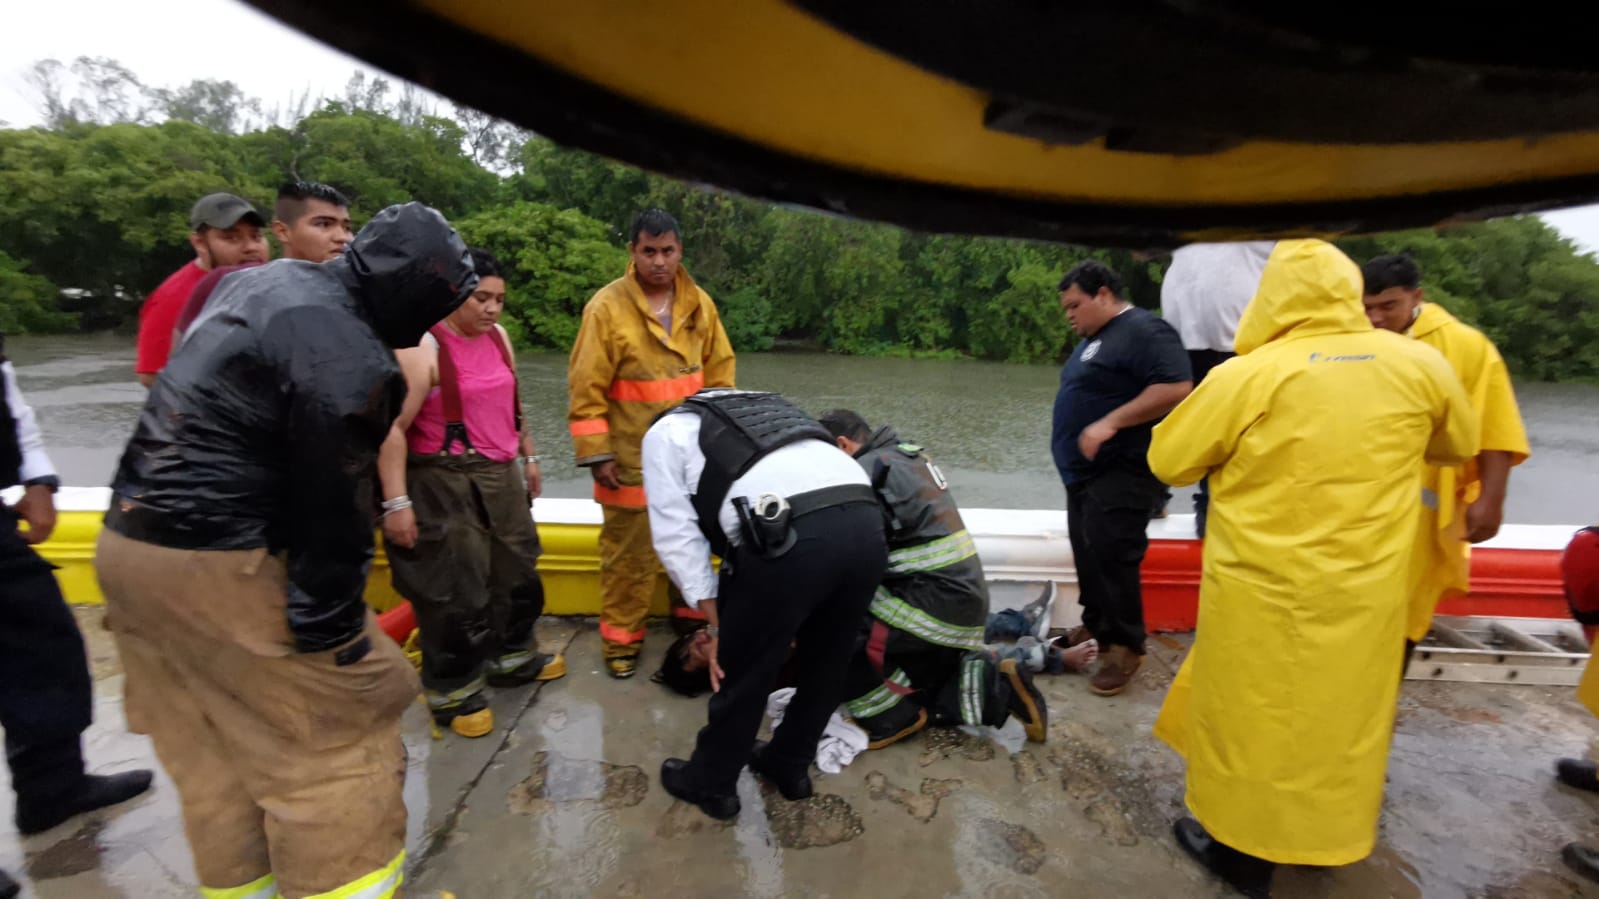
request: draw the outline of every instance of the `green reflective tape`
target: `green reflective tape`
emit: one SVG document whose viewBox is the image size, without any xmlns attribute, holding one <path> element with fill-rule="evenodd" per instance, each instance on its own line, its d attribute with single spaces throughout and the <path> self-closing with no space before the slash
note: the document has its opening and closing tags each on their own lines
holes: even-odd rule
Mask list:
<svg viewBox="0 0 1599 899">
<path fill-rule="evenodd" d="M 870 606 L 870 615 L 896 629 L 904 631 L 926 642 L 952 648 L 975 649 L 983 646 L 984 626 L 961 626 L 944 622 L 913 606 L 883 589 L 879 588 Z"/>
<path fill-rule="evenodd" d="M 890 553 L 887 574 L 894 575 L 936 570 L 977 556 L 975 541 L 967 530 L 963 529 L 955 533 L 917 546 L 898 549 Z"/>
</svg>

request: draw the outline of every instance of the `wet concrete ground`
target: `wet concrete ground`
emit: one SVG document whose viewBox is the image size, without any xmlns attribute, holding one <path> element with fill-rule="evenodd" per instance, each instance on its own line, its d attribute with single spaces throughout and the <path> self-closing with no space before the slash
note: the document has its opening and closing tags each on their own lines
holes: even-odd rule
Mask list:
<svg viewBox="0 0 1599 899">
<path fill-rule="evenodd" d="M 1041 679 L 1053 713 L 1049 743 L 1023 744 L 1013 725 L 995 738 L 932 730 L 891 748 L 864 754 L 840 775 L 816 777 L 818 796 L 803 803 L 785 802 L 746 774 L 739 785 L 745 811 L 725 826 L 666 796 L 656 781 L 662 758 L 688 753 L 705 704 L 670 694 L 646 679 L 669 639 L 653 632 L 640 676 L 620 683 L 604 676 L 591 623 L 545 620 L 540 633 L 547 649 L 565 647 L 570 674 L 560 681 L 496 695 L 497 732 L 480 740 L 433 738 L 419 703 L 407 716 L 411 863 L 406 895 L 477 897 L 905 896 L 1038 897 L 1074 895 L 1206 897 L 1229 895 L 1174 848 L 1168 827 L 1181 812 L 1182 763 L 1148 734 L 1161 697 L 1186 648 L 1186 639 L 1158 638 L 1133 690 L 1112 700 L 1093 697 L 1080 676 Z M 1406 682 L 1379 851 L 1360 864 L 1334 870 L 1289 869 L 1278 873 L 1275 895 L 1289 897 L 1599 897 L 1599 888 L 1570 875 L 1559 861 L 1558 848 L 1570 839 L 1599 839 L 1599 797 L 1562 788 L 1551 777 L 1554 757 L 1583 752 L 1595 730 L 1593 719 L 1563 689 Z M 0 865 L 29 884 L 24 896 L 85 898 L 194 896 L 190 860 L 171 783 L 162 775 L 150 795 L 35 837 L 21 838 L 12 829 L 9 784 L 0 784 Z M 80 610 L 97 669 L 97 721 L 87 740 L 91 767 L 102 772 L 155 763 L 147 739 L 124 733 L 117 663 L 93 610 Z"/>
</svg>

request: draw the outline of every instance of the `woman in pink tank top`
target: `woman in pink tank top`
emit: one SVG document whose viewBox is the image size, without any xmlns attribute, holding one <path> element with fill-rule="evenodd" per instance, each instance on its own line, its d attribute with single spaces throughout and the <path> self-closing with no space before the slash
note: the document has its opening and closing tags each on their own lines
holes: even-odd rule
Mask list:
<svg viewBox="0 0 1599 899">
<path fill-rule="evenodd" d="M 470 251 L 481 281 L 472 296 L 413 348 L 395 352 L 407 379 L 407 397 L 380 454 L 384 541 L 396 591 L 412 603 L 420 630 L 422 681 L 434 721 L 470 738 L 493 730 L 493 717 L 483 690 L 487 686 L 512 687 L 565 675 L 564 659 L 538 651 L 533 625 L 544 609 L 544 592 L 535 564 L 542 550 L 529 506 L 543 486 L 534 444 L 523 423 L 509 338 L 497 322 L 504 305 L 505 283 L 499 262 L 485 250 Z"/>
</svg>

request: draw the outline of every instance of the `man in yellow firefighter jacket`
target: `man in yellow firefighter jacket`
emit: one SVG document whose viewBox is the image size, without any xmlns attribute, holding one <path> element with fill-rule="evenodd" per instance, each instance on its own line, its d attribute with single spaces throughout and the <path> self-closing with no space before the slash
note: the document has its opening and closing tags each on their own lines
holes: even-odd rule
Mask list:
<svg viewBox="0 0 1599 899">
<path fill-rule="evenodd" d="M 600 539 L 601 632 L 608 671 L 616 678 L 627 678 L 635 672 L 649 604 L 666 576 L 651 543 L 641 463 L 641 440 L 655 417 L 705 387 L 733 387 L 736 360 L 714 303 L 681 265 L 681 230 L 673 215 L 653 208 L 636 215 L 629 230 L 630 263 L 624 276 L 600 289 L 584 308 L 581 327 L 568 364 L 569 422 L 578 465 L 591 469 L 595 499 L 604 509 Z"/>
</svg>

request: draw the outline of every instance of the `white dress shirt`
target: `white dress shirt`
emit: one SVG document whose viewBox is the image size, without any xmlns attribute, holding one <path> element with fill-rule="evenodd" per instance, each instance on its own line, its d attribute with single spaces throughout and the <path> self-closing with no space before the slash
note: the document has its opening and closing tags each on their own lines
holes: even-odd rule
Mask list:
<svg viewBox="0 0 1599 899">
<path fill-rule="evenodd" d="M 0 364 L 0 379 L 3 379 L 6 402 L 16 424 L 16 436 L 22 455 L 20 475 L 22 481 L 54 475 L 55 470 L 46 452 L 42 434 L 39 428 L 35 414 L 21 393 L 12 364 L 8 361 Z"/>
<path fill-rule="evenodd" d="M 1274 241 L 1252 241 L 1248 242 L 1191 244 L 1176 249 L 1161 288 L 1161 316 L 1178 331 L 1185 349 L 1233 352 L 1236 328 L 1245 308 L 1256 293 L 1267 260 L 1275 246 Z"/>
<path fill-rule="evenodd" d="M 699 446 L 700 416 L 692 413 L 668 414 L 649 429 L 642 442 L 642 465 L 653 544 L 664 568 L 689 605 L 697 607 L 700 601 L 717 597 L 717 585 L 711 562 L 711 548 L 701 529 L 690 497 L 697 491 L 706 460 Z M 817 440 L 804 440 L 779 448 L 758 461 L 744 476 L 734 481 L 719 510 L 719 524 L 733 546 L 742 541 L 732 500 L 743 495 L 752 502 L 766 493 L 787 497 L 841 484 L 871 484 L 859 463 L 836 446 Z"/>
</svg>

